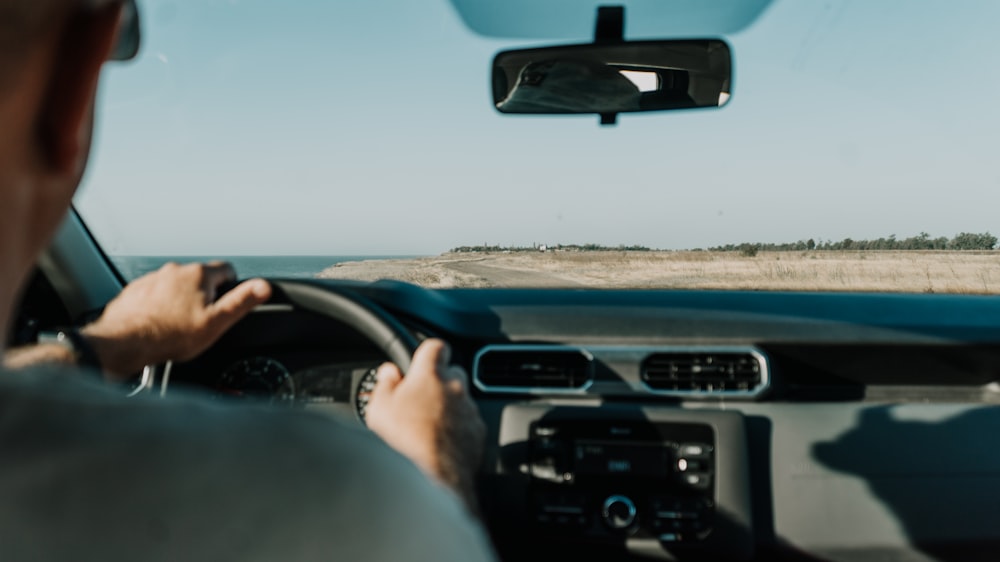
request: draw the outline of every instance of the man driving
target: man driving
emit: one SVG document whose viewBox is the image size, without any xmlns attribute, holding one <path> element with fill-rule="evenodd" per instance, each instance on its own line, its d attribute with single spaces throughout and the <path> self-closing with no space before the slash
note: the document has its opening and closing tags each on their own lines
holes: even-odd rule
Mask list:
<svg viewBox="0 0 1000 562">
<path fill-rule="evenodd" d="M 416 352 L 405 379 L 394 365 L 382 365 L 367 415 L 370 432 L 326 417 L 259 407 L 222 405 L 197 399 L 125 399 L 117 389 L 76 371 L 83 347 L 89 363 L 99 364 L 106 379 L 117 380 L 147 364 L 190 359 L 205 351 L 231 326 L 271 296 L 265 280 L 250 280 L 219 296 L 219 286 L 236 279 L 228 264 L 168 265 L 126 287 L 97 320 L 73 335 L 77 347 L 51 344 L 6 352 L 0 386 L 0 554 L 4 560 L 173 560 L 226 559 L 253 560 L 490 560 L 491 548 L 474 515 L 473 475 L 482 451 L 484 429 L 468 393 L 465 372 L 449 364 L 448 346 L 429 339 Z M 0 340 L 5 342 L 20 290 L 71 204 L 89 154 L 99 74 L 104 61 L 119 52 L 125 0 L 0 0 Z"/>
</svg>

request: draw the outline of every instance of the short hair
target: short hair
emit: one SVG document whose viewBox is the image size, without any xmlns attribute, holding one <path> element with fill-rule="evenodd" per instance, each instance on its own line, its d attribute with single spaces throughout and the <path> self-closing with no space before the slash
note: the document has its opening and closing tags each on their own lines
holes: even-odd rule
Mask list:
<svg viewBox="0 0 1000 562">
<path fill-rule="evenodd" d="M 122 0 L 0 0 L 0 87 L 4 87 L 9 79 L 8 75 L 24 55 L 26 46 L 29 46 L 68 10 L 75 6 L 95 8 Z"/>
<path fill-rule="evenodd" d="M 38 37 L 53 21 L 59 12 L 58 7 L 74 0 L 0 0 L 0 88 L 5 87 L 10 79 L 9 74 L 14 71 L 19 61 L 24 55 L 26 47 L 32 44 Z"/>
<path fill-rule="evenodd" d="M 5 52 L 16 51 L 29 40 L 39 33 L 52 18 L 57 8 L 61 5 L 67 4 L 73 0 L 0 0 L 0 48 Z"/>
</svg>

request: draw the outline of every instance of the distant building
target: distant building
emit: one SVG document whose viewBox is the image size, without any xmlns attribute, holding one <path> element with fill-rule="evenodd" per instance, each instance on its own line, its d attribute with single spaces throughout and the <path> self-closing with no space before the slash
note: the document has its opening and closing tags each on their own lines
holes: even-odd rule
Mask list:
<svg viewBox="0 0 1000 562">
<path fill-rule="evenodd" d="M 545 244 L 541 245 L 538 248 L 540 252 L 546 252 L 548 248 L 547 245 L 543 245 Z"/>
</svg>

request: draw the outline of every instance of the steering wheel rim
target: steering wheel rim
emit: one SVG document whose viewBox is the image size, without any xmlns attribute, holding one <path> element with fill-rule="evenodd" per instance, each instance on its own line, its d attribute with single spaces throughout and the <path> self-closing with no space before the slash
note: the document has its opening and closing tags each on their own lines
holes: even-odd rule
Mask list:
<svg viewBox="0 0 1000 562">
<path fill-rule="evenodd" d="M 371 300 L 349 289 L 302 280 L 278 279 L 267 279 L 272 288 L 272 297 L 268 304 L 288 304 L 299 310 L 316 313 L 339 321 L 356 330 L 380 349 L 400 370 L 405 375 L 409 369 L 412 356 L 420 343 L 400 322 Z M 161 365 L 149 365 L 144 369 L 141 381 L 138 386 L 130 391 L 126 396 L 131 397 L 152 393 L 158 394 L 161 398 L 167 395 L 172 362 L 168 361 Z"/>
<path fill-rule="evenodd" d="M 409 370 L 411 358 L 420 342 L 396 319 L 372 301 L 357 293 L 337 286 L 323 285 L 303 280 L 269 279 L 273 292 L 271 303 L 287 302 L 297 309 L 316 313 L 339 321 L 355 329 L 385 353 L 389 360 L 395 364 L 404 375 Z"/>
</svg>

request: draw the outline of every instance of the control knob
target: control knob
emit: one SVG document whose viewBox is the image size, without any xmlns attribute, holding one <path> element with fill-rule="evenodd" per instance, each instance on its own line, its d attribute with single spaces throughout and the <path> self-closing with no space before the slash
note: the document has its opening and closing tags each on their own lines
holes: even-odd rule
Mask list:
<svg viewBox="0 0 1000 562">
<path fill-rule="evenodd" d="M 612 495 L 603 502 L 602 514 L 604 521 L 611 529 L 620 530 L 630 527 L 635 521 L 637 513 L 636 507 L 633 501 L 628 497 L 621 495 Z"/>
</svg>

